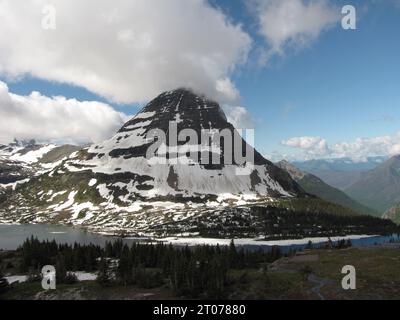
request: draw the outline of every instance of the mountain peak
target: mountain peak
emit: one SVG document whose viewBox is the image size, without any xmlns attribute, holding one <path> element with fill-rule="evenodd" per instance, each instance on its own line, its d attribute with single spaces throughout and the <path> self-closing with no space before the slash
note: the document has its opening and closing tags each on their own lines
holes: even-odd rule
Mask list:
<svg viewBox="0 0 400 320">
<path fill-rule="evenodd" d="M 109 175 L 127 173 L 134 174 L 135 186 L 129 194 L 133 196 L 137 195 L 149 198 L 174 194 L 190 197 L 194 196 L 227 194 L 236 195 L 251 194 L 255 196 L 266 197 L 294 196 L 303 192 L 288 174 L 268 161 L 242 138 L 231 123 L 229 123 L 218 103 L 195 93 L 189 89 L 180 88 L 175 90 L 164 92 L 151 101 L 135 116 L 123 126 L 115 136 L 108 140 L 90 147 L 84 160 L 79 163 L 79 167 L 86 168 Z M 249 167 L 245 175 L 235 173 Z"/>
<path fill-rule="evenodd" d="M 130 131 L 128 129 L 148 124 L 151 120 L 151 129 L 156 128 L 168 132 L 170 122 L 176 122 L 178 126 L 178 130 L 185 129 L 193 129 L 199 133 L 201 129 L 234 129 L 232 125 L 228 122 L 226 117 L 219 104 L 214 101 L 207 98 L 203 95 L 196 94 L 191 89 L 179 88 L 175 90 L 164 92 L 151 101 L 135 116 L 122 127 L 120 132 Z"/>
<path fill-rule="evenodd" d="M 203 98 L 210 100 L 210 99 L 205 96 L 207 95 L 201 94 L 190 88 L 182 87 L 180 87 L 173 90 L 165 91 L 160 94 L 159 95 L 156 99 L 159 97 L 163 97 L 173 95 L 181 94 L 188 95 L 192 95 L 196 97 Z"/>
<path fill-rule="evenodd" d="M 399 164 L 400 162 L 400 155 L 396 155 L 392 157 L 388 160 L 389 164 Z"/>
<path fill-rule="evenodd" d="M 307 174 L 300 170 L 292 164 L 289 162 L 285 160 L 279 161 L 281 162 L 276 163 L 277 166 L 284 170 L 288 172 L 292 178 L 296 180 L 304 178 L 305 175 Z"/>
</svg>

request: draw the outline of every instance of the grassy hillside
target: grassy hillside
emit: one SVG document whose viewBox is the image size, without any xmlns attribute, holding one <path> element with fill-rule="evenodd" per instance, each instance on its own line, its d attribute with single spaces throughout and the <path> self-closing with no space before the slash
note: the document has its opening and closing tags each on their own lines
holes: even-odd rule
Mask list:
<svg viewBox="0 0 400 320">
<path fill-rule="evenodd" d="M 43 156 L 43 158 L 39 161 L 42 163 L 50 163 L 58 161 L 68 156 L 74 152 L 82 149 L 82 147 L 70 145 L 63 145 L 52 150 Z"/>
</svg>

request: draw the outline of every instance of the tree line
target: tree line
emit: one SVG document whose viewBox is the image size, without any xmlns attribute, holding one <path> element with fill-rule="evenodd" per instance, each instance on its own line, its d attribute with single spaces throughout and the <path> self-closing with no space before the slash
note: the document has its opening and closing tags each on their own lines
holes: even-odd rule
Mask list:
<svg viewBox="0 0 400 320">
<path fill-rule="evenodd" d="M 351 234 L 388 235 L 400 233 L 400 227 L 391 221 L 375 217 L 364 215 L 330 214 L 325 213 L 321 208 L 309 208 L 301 206 L 296 203 L 298 205 L 297 210 L 272 206 L 254 206 L 245 210 L 241 208 L 227 209 L 228 211 L 223 214 L 217 213 L 198 218 L 188 219 L 184 221 L 175 222 L 154 228 L 154 231 L 163 236 L 167 236 L 181 232 L 197 232 L 201 237 L 218 238 L 241 237 L 257 237 L 263 234 L 266 240 L 294 239 L 300 239 L 306 237 L 326 237 L 343 236 Z"/>
<path fill-rule="evenodd" d="M 17 251 L 21 258 L 20 272 L 27 272 L 37 276 L 44 265 L 52 265 L 56 266 L 57 283 L 71 283 L 76 281 L 72 272 L 76 271 L 97 272 L 97 282 L 103 286 L 123 285 L 121 286 L 135 285 L 145 288 L 159 287 L 164 285 L 170 287 L 178 296 L 217 298 L 223 297 L 228 283 L 228 271 L 235 269 L 257 268 L 263 263 L 270 263 L 282 257 L 281 251 L 276 246 L 269 251 L 252 251 L 236 247 L 233 240 L 229 246 L 213 246 L 179 247 L 161 243 L 153 244 L 134 243 L 129 246 L 121 240 L 106 243 L 104 248 L 96 245 L 66 244 L 58 244 L 54 241 L 40 241 L 32 236 L 21 245 Z"/>
</svg>

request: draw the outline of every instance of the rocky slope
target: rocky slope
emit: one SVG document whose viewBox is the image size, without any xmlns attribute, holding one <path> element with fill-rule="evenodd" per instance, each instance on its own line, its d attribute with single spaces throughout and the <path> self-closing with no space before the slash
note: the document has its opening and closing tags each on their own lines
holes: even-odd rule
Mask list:
<svg viewBox="0 0 400 320">
<path fill-rule="evenodd" d="M 387 210 L 384 214 L 382 218 L 390 220 L 398 224 L 400 224 L 400 203 Z"/>
</svg>

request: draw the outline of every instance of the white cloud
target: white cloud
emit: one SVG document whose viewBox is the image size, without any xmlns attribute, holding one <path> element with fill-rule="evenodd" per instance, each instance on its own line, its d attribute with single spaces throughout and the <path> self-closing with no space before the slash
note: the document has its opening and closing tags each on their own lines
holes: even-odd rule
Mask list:
<svg viewBox="0 0 400 320">
<path fill-rule="evenodd" d="M 253 118 L 246 108 L 239 106 L 237 106 L 223 105 L 222 108 L 229 122 L 237 129 L 254 129 L 255 127 L 254 119 Z"/>
<path fill-rule="evenodd" d="M 319 137 L 295 137 L 281 142 L 283 145 L 291 147 L 296 148 L 302 149 L 309 157 L 312 156 L 314 157 L 323 156 L 330 152 L 329 151 L 328 145 L 326 140 Z"/>
<path fill-rule="evenodd" d="M 210 6 L 206 0 L 113 0 L 85 0 L 78 3 L 68 0 L 57 0 L 51 1 L 56 10 L 56 30 L 43 30 L 41 22 L 44 16 L 41 9 L 50 3 L 46 0 L 1 0 L 0 5 L 0 73 L 16 78 L 27 75 L 80 86 L 116 102 L 127 103 L 148 101 L 163 91 L 183 87 L 190 87 L 222 102 L 230 102 L 237 99 L 239 94 L 229 77 L 236 67 L 246 61 L 251 45 L 251 39 L 238 25 L 234 25 L 221 11 Z"/>
<path fill-rule="evenodd" d="M 240 94 L 238 90 L 229 78 L 225 78 L 223 79 L 217 80 L 216 85 L 216 89 L 218 93 L 227 98 L 228 101 L 236 101 L 240 98 Z"/>
<path fill-rule="evenodd" d="M 340 157 L 361 158 L 361 159 L 369 156 L 378 155 L 385 155 L 392 156 L 400 154 L 400 132 L 393 135 L 384 136 L 369 138 L 358 138 L 354 141 L 350 142 L 344 142 L 336 144 L 331 147 L 333 154 L 334 154 Z"/>
<path fill-rule="evenodd" d="M 307 46 L 319 37 L 322 32 L 335 25 L 340 19 L 340 10 L 332 5 L 326 0 L 252 0 L 252 7 L 258 16 L 259 27 L 259 31 L 269 45 L 269 49 L 265 54 L 263 58 L 265 63 L 273 54 L 278 54 L 282 55 L 287 47 L 298 49 Z"/>
<path fill-rule="evenodd" d="M 32 138 L 41 141 L 47 142 L 51 141 L 77 144 L 91 142 L 98 142 L 110 137 L 118 130 L 127 119 L 127 116 L 116 111 L 110 106 L 103 103 L 86 101 L 82 102 L 72 99 L 67 99 L 64 97 L 46 97 L 37 92 L 33 92 L 28 96 L 22 96 L 10 93 L 6 84 L 0 81 L 0 143 L 7 143 L 15 138 L 20 139 L 28 139 Z"/>
<path fill-rule="evenodd" d="M 400 154 L 400 131 L 392 135 L 383 136 L 368 138 L 358 138 L 350 142 L 342 142 L 331 145 L 328 144 L 326 140 L 319 137 L 297 137 L 282 141 L 282 145 L 300 149 L 301 152 L 298 156 L 305 159 L 321 158 L 325 158 L 329 157 L 334 158 L 340 158 L 347 157 L 356 160 L 362 160 L 372 156 L 392 156 Z"/>
</svg>

